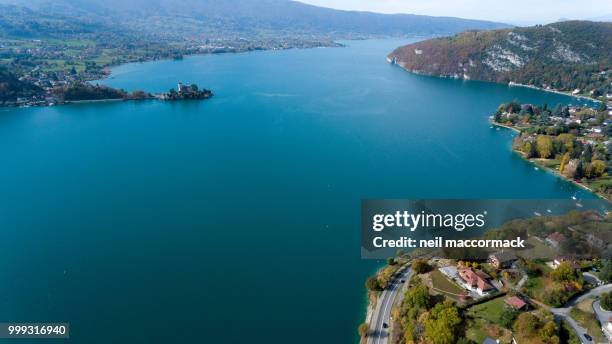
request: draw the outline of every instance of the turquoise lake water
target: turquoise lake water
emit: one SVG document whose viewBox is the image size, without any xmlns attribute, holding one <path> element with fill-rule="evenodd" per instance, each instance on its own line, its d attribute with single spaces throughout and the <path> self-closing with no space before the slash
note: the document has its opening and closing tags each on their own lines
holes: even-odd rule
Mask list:
<svg viewBox="0 0 612 344">
<path fill-rule="evenodd" d="M 360 260 L 359 211 L 362 198 L 568 198 L 581 190 L 529 165 L 510 152 L 511 131 L 490 129 L 487 119 L 501 102 L 512 101 L 553 104 L 577 101 L 564 96 L 522 88 L 413 75 L 385 62 L 386 53 L 409 40 L 349 41 L 349 47 L 188 57 L 180 61 L 165 61 L 119 66 L 105 83 L 130 90 L 165 91 L 181 80 L 214 90 L 213 100 L 168 103 L 153 101 L 71 105 L 58 107 L 0 110 L 0 227 L 4 236 L 0 242 L 0 321 L 70 321 L 72 343 L 353 343 L 364 312 L 365 280 L 381 262 Z"/>
</svg>

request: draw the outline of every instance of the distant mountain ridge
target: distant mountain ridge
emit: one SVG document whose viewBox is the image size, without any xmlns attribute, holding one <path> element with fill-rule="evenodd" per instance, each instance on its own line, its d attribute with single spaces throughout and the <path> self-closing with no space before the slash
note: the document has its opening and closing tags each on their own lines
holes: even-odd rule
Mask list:
<svg viewBox="0 0 612 344">
<path fill-rule="evenodd" d="M 287 0 L 19 0 L 0 0 L 0 101 L 0 105 L 38 104 L 53 95 L 55 88 L 67 89 L 73 84 L 104 77 L 109 66 L 130 62 L 172 58 L 177 59 L 193 54 L 241 52 L 260 50 L 338 46 L 337 40 L 397 36 L 434 36 L 454 33 L 468 29 L 489 29 L 505 26 L 501 24 L 484 21 L 410 15 L 390 15 L 362 12 L 342 11 L 314 6 Z"/>
<path fill-rule="evenodd" d="M 135 0 L 131 1 L 109 0 L 30 0 L 26 2 L 15 0 L 0 0 L 0 4 L 10 4 L 23 7 L 46 14 L 73 18 L 93 24 L 119 25 L 130 30 L 139 30 L 158 35 L 195 38 L 200 38 L 209 35 L 229 35 L 249 37 L 256 34 L 285 35 L 312 35 L 345 38 L 377 36 L 420 35 L 438 35 L 451 34 L 470 29 L 491 29 L 505 27 L 507 25 L 493 22 L 446 17 L 435 17 L 405 14 L 390 15 L 367 12 L 344 11 L 314 6 L 294 1 L 284 0 L 202 0 L 189 2 L 174 0 Z"/>
<path fill-rule="evenodd" d="M 490 81 L 504 83 L 513 82 L 598 97 L 612 92 L 612 23 L 583 21 L 567 21 L 542 26 L 462 33 L 452 37 L 431 39 L 398 48 L 388 56 L 389 60 L 413 72 L 431 75 Z"/>
</svg>

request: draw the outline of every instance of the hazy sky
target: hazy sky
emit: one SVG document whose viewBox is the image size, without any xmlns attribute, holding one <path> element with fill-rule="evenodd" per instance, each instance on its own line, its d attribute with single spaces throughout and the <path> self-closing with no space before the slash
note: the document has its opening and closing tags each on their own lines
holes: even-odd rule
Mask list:
<svg viewBox="0 0 612 344">
<path fill-rule="evenodd" d="M 517 24 L 536 23 L 547 23 L 556 21 L 561 18 L 572 19 L 586 19 L 612 15 L 612 0 L 299 0 L 303 2 L 328 7 L 341 9 L 360 10 L 388 13 L 408 13 L 441 16 L 452 16 L 475 19 L 483 19 Z"/>
</svg>

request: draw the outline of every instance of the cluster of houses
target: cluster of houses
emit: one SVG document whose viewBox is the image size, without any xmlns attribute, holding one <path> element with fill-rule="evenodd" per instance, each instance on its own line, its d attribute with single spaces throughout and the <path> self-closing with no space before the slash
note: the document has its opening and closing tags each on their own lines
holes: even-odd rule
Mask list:
<svg viewBox="0 0 612 344">
<path fill-rule="evenodd" d="M 471 297 L 476 299 L 488 295 L 497 291 L 501 286 L 498 282 L 494 281 L 492 277 L 483 271 L 472 267 L 463 267 L 459 266 L 448 266 L 438 269 L 446 276 L 468 291 Z M 489 263 L 497 269 L 509 269 L 518 259 L 515 254 L 509 251 L 503 251 L 489 255 Z"/>
<path fill-rule="evenodd" d="M 491 276 L 480 270 L 472 268 L 458 268 L 459 284 L 469 291 L 474 292 L 480 296 L 484 296 L 496 291 L 498 289 L 493 285 L 495 284 L 492 280 Z M 490 254 L 488 260 L 491 265 L 497 269 L 506 269 L 511 268 L 514 263 L 518 260 L 517 256 L 513 253 L 509 251 L 503 251 L 501 252 Z"/>
<path fill-rule="evenodd" d="M 484 271 L 478 268 L 479 264 L 455 262 L 450 264 L 443 263 L 444 266 L 440 267 L 439 271 L 456 284 L 465 290 L 464 294 L 458 295 L 464 298 L 468 296 L 475 300 L 486 298 L 487 296 L 494 297 L 498 291 L 502 290 L 505 279 L 494 278 Z M 488 255 L 488 264 L 493 268 L 504 271 L 504 275 L 507 276 L 506 271 L 512 274 L 519 269 L 516 265 L 518 258 L 512 251 L 501 251 Z M 591 231 L 583 236 L 592 247 L 603 249 L 611 247 L 612 235 L 609 231 Z M 565 234 L 556 231 L 538 239 L 555 251 L 559 251 L 568 238 Z M 528 311 L 532 308 L 528 301 L 519 295 L 508 295 L 503 297 L 504 305 L 517 311 Z M 561 266 L 569 266 L 576 272 L 581 272 L 581 266 L 577 260 L 570 257 L 559 256 L 546 263 L 551 269 L 557 269 Z M 601 329 L 612 344 L 612 317 L 607 321 L 601 321 Z M 498 344 L 500 342 L 488 337 L 484 343 Z M 569 227 L 569 231 L 580 231 L 574 228 Z M 524 276 L 522 281 L 528 278 Z M 516 286 L 520 286 L 520 280 Z"/>
<path fill-rule="evenodd" d="M 483 297 L 492 294 L 500 288 L 495 285 L 501 286 L 489 275 L 483 271 L 472 267 L 448 266 L 440 268 L 441 272 L 462 287 L 468 291 L 473 298 Z M 514 253 L 509 251 L 501 251 L 503 252 L 494 253 L 489 256 L 488 262 L 497 269 L 511 269 L 518 258 Z M 563 264 L 568 264 L 575 270 L 580 270 L 581 266 L 575 259 L 560 256 L 547 263 L 551 268 L 556 269 Z"/>
<path fill-rule="evenodd" d="M 467 291 L 460 297 L 467 297 L 468 295 L 475 300 L 489 296 L 494 297 L 495 293 L 503 288 L 500 281 L 493 278 L 483 270 L 476 268 L 477 264 L 465 263 L 457 262 L 440 267 L 439 271 Z M 511 251 L 500 251 L 489 255 L 487 262 L 493 267 L 498 270 L 511 271 L 517 269 L 516 263 L 519 258 Z M 533 308 L 529 303 L 519 295 L 512 295 L 504 296 L 504 305 L 516 311 L 528 311 Z M 577 260 L 569 257 L 558 256 L 547 263 L 552 269 L 556 269 L 563 265 L 568 265 L 576 271 L 580 271 L 581 267 Z M 545 239 L 541 240 L 551 247 L 555 248 L 559 248 L 562 243 L 567 240 L 566 236 L 558 232 L 552 232 Z M 602 247 L 608 247 L 610 242 L 608 237 L 602 237 L 602 233 L 595 232 L 587 239 L 593 246 Z M 601 321 L 601 328 L 608 340 L 612 343 L 612 317 L 607 321 Z M 483 343 L 492 344 L 499 344 L 499 341 L 491 338 L 487 338 Z M 514 343 L 516 344 L 516 340 L 512 338 Z"/>
<path fill-rule="evenodd" d="M 603 251 L 604 250 L 612 248 L 612 231 L 604 230 L 594 231 L 584 233 L 584 240 L 592 247 Z M 561 233 L 557 232 L 553 232 L 548 235 L 544 240 L 547 245 L 553 249 L 558 251 L 561 247 L 561 246 L 567 239 L 565 235 Z M 572 230 L 571 226 L 569 230 Z"/>
<path fill-rule="evenodd" d="M 55 94 L 55 90 L 67 87 L 75 83 L 79 82 L 85 78 L 93 79 L 96 75 L 85 73 L 78 74 L 74 72 L 57 71 L 51 72 L 42 72 L 38 66 L 31 71 L 19 77 L 18 80 L 38 86 L 43 91 L 27 97 L 19 97 L 14 100 L 7 100 L 1 105 L 8 106 L 19 106 L 23 107 L 36 106 L 47 106 L 59 104 L 63 101 Z"/>
<path fill-rule="evenodd" d="M 606 138 L 605 132 L 607 127 L 612 125 L 612 97 L 607 103 L 607 110 L 608 117 L 601 124 L 595 110 L 570 105 L 564 109 L 564 115 L 553 115 L 548 118 L 548 125 L 577 125 L 581 127 L 581 136 L 577 138 L 581 143 L 586 144 L 594 145 L 601 140 Z M 512 122 L 518 118 L 517 114 L 506 112 L 502 112 L 496 121 L 503 123 Z M 523 104 L 522 109 L 535 107 L 531 104 Z M 592 114 L 584 116 L 585 111 Z M 607 140 L 604 144 L 609 144 Z"/>
</svg>

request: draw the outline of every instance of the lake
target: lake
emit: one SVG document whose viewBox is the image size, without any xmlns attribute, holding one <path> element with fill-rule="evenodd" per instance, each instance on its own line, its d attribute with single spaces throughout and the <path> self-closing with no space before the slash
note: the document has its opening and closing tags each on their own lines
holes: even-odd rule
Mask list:
<svg viewBox="0 0 612 344">
<path fill-rule="evenodd" d="M 562 95 L 480 82 L 433 78 L 411 74 L 385 62 L 386 53 L 409 40 L 347 41 L 348 47 L 187 57 L 179 61 L 164 61 L 118 66 L 104 83 L 129 90 L 166 91 L 180 81 L 212 89 L 216 95 L 209 101 L 160 102 L 154 101 L 83 104 L 42 108 L 0 109 L 0 227 L 4 233 L 0 245 L 0 322 L 70 321 L 72 343 L 354 343 L 365 310 L 365 280 L 382 262 L 360 260 L 359 200 L 366 198 L 549 198 L 590 197 L 582 190 L 530 165 L 510 151 L 512 131 L 490 129 L 488 118 L 501 102 L 515 100 L 534 103 L 578 102 Z"/>
</svg>

